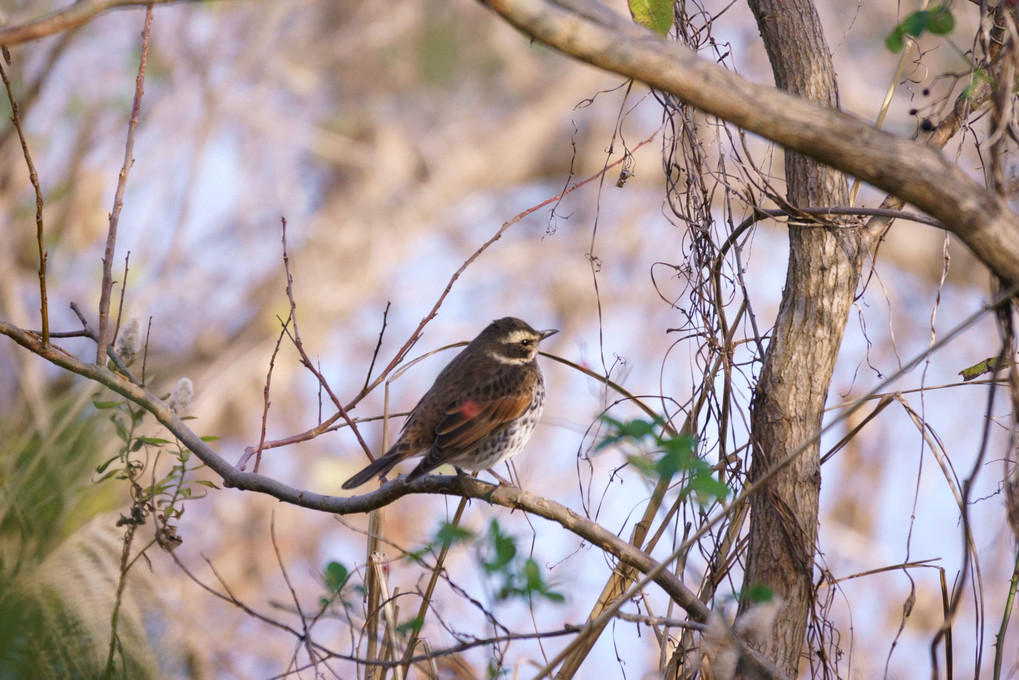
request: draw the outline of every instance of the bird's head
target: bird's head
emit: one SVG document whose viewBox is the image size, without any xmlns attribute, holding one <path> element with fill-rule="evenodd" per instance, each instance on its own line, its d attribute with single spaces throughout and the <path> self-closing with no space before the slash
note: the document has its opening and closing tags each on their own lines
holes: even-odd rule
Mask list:
<svg viewBox="0 0 1019 680">
<path fill-rule="evenodd" d="M 502 363 L 521 365 L 533 361 L 537 355 L 539 342 L 558 332 L 557 328 L 539 331 L 534 329 L 524 321 L 509 316 L 492 322 L 471 344 L 477 343 L 486 354 Z"/>
</svg>

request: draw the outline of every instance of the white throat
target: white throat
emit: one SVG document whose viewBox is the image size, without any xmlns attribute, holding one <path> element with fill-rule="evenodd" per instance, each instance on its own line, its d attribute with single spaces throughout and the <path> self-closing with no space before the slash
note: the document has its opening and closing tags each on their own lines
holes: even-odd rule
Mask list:
<svg viewBox="0 0 1019 680">
<path fill-rule="evenodd" d="M 507 357 L 497 352 L 487 352 L 489 357 L 501 363 L 509 365 L 522 365 L 530 363 L 533 358 L 517 357 Z"/>
</svg>

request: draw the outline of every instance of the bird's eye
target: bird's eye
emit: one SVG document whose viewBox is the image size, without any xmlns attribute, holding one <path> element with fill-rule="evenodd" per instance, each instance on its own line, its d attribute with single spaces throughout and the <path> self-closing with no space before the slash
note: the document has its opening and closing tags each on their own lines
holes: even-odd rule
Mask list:
<svg viewBox="0 0 1019 680">
<path fill-rule="evenodd" d="M 529 347 L 533 344 L 533 340 L 529 339 L 525 339 L 521 340 L 521 345 L 525 347 Z"/>
</svg>

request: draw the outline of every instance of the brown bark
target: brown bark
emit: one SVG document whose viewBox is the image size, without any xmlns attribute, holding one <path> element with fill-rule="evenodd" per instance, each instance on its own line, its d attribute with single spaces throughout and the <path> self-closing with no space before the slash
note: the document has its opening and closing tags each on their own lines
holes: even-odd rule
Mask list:
<svg viewBox="0 0 1019 680">
<path fill-rule="evenodd" d="M 756 479 L 819 431 L 831 377 L 858 280 L 863 251 L 859 228 L 832 228 L 809 224 L 789 225 L 789 263 L 783 297 L 752 405 L 751 423 L 754 446 L 751 479 Z M 818 500 L 820 487 L 819 446 L 817 439 L 751 498 L 749 541 L 744 586 L 766 585 L 781 602 L 774 626 L 757 637 L 756 648 L 792 677 L 796 675 L 812 598 L 812 575 L 817 534 Z M 779 88 L 818 103 L 838 108 L 838 95 L 833 66 L 818 17 L 810 0 L 750 0 Z M 800 154 L 786 153 L 785 163 L 788 201 L 797 208 L 848 204 L 846 177 L 840 173 Z M 741 602 L 741 613 L 753 604 Z"/>
</svg>

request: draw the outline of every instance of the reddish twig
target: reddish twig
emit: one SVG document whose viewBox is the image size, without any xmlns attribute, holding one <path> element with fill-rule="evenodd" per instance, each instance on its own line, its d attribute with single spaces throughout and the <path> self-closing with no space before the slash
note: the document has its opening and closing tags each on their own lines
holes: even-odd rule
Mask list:
<svg viewBox="0 0 1019 680">
<path fill-rule="evenodd" d="M 421 321 L 408 339 L 389 363 L 374 380 L 364 386 L 360 392 L 336 414 L 305 431 L 282 439 L 266 442 L 262 450 L 285 446 L 310 440 L 330 430 L 337 421 L 356 406 L 365 396 L 379 386 L 405 358 L 407 354 L 420 338 L 424 328 L 435 316 L 457 280 L 468 267 L 512 226 L 534 212 L 561 199 L 585 185 L 601 177 L 607 172 L 625 161 L 625 157 L 613 163 L 605 166 L 592 175 L 542 202 L 518 214 L 502 225 L 499 230 L 472 254 L 451 277 L 446 287 L 430 311 Z M 657 135 L 657 131 L 649 137 L 635 146 L 633 151 L 652 141 Z"/>
<path fill-rule="evenodd" d="M 36 236 L 39 262 L 38 273 L 40 292 L 40 305 L 42 340 L 44 346 L 49 344 L 50 338 L 48 311 L 48 301 L 46 289 L 46 272 L 47 254 L 44 248 L 43 197 L 36 170 L 21 123 L 18 106 L 5 70 L 0 63 L 0 75 L 4 83 L 12 111 L 12 121 L 19 137 L 23 153 L 29 173 L 29 178 L 35 193 L 36 201 Z M 6 48 L 2 49 L 3 60 L 10 66 L 10 56 Z"/>
<path fill-rule="evenodd" d="M 485 242 L 454 272 L 443 291 L 429 312 L 421 321 L 409 339 L 375 381 L 371 384 L 369 391 L 378 385 L 404 358 L 406 354 L 419 338 L 424 328 L 435 316 L 455 283 L 466 269 L 476 260 L 512 226 L 520 221 L 525 217 L 550 204 L 556 202 L 585 185 L 604 176 L 608 171 L 627 160 L 625 156 L 614 163 L 606 165 L 596 173 L 566 189 L 554 196 L 521 212 L 503 224 L 492 237 Z M 659 132 L 655 131 L 652 135 L 634 147 L 634 151 L 653 140 Z"/>
<path fill-rule="evenodd" d="M 270 358 L 263 395 L 263 410 L 261 422 L 261 430 L 258 448 L 247 447 L 242 457 L 237 464 L 237 469 L 244 470 L 248 461 L 252 455 L 256 457 L 252 472 L 258 473 L 261 457 L 261 453 L 264 449 L 267 429 L 267 420 L 270 403 L 270 385 L 275 361 L 281 346 L 282 341 L 292 317 L 288 317 L 282 324 L 282 329 L 278 337 L 273 351 Z"/>
<path fill-rule="evenodd" d="M 103 259 L 103 273 L 99 306 L 99 321 L 96 360 L 97 365 L 104 359 L 108 342 L 108 330 L 110 298 L 112 289 L 112 267 L 118 226 L 128 174 L 133 162 L 133 150 L 135 134 L 138 124 L 149 45 L 149 38 L 153 14 L 152 7 L 150 3 L 147 8 L 144 25 L 141 35 L 141 52 L 131 118 L 129 123 L 123 164 L 119 174 L 112 211 L 109 217 L 109 225 L 105 253 Z"/>
<path fill-rule="evenodd" d="M 370 449 L 343 405 L 336 396 L 319 370 L 314 365 L 304 348 L 299 333 L 297 317 L 296 303 L 293 293 L 293 278 L 289 268 L 289 257 L 286 238 L 286 219 L 281 217 L 282 232 L 283 260 L 287 282 L 286 291 L 291 310 L 290 317 L 293 328 L 293 335 L 289 333 L 284 325 L 283 331 L 290 337 L 299 353 L 303 364 L 317 379 L 321 387 L 325 389 L 336 408 L 340 417 L 344 419 L 353 432 L 364 451 L 371 457 Z M 335 421 L 335 415 L 332 420 Z"/>
<path fill-rule="evenodd" d="M 383 313 L 382 327 L 381 327 L 378 339 L 369 367 L 363 389 L 367 389 L 371 379 L 371 375 L 381 348 L 384 334 L 387 324 L 388 312 L 391 306 L 391 302 L 387 301 L 386 307 Z"/>
</svg>

